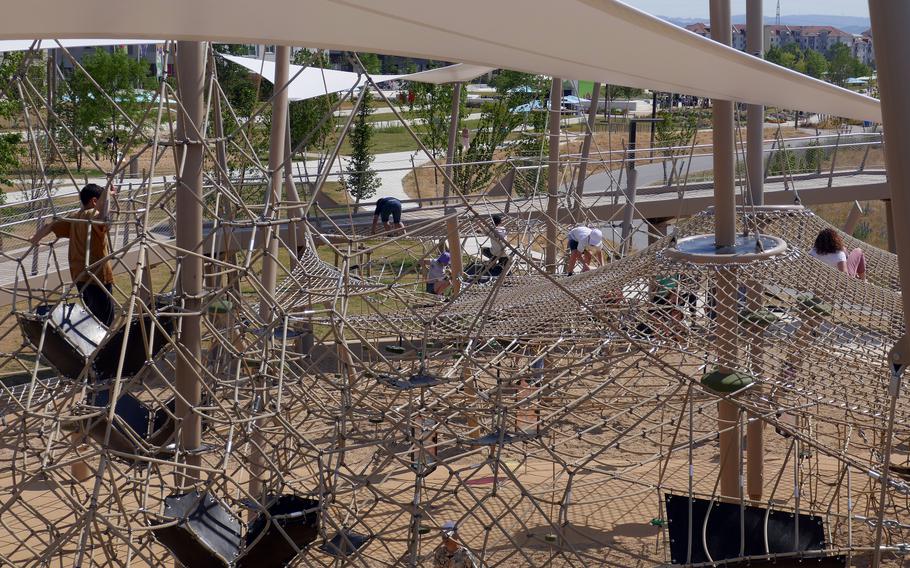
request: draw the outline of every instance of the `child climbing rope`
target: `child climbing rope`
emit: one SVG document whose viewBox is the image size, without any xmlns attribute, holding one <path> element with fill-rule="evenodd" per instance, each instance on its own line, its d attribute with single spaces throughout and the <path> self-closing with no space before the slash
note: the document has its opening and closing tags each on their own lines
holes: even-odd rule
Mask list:
<svg viewBox="0 0 910 568">
<path fill-rule="evenodd" d="M 454 522 L 448 521 L 443 525 L 442 532 L 443 541 L 437 548 L 433 555 L 434 563 L 434 568 L 477 568 L 479 565 L 474 555 L 458 541 L 457 527 Z"/>
<path fill-rule="evenodd" d="M 382 221 L 385 231 L 399 230 L 404 234 L 404 226 L 401 220 L 402 210 L 402 204 L 398 199 L 391 197 L 382 197 L 377 201 L 371 228 L 371 234 L 375 234 L 380 220 Z"/>
<path fill-rule="evenodd" d="M 603 252 L 601 248 L 603 237 L 602 232 L 598 229 L 594 229 L 584 226 L 577 226 L 569 231 L 568 236 L 569 259 L 567 263 L 566 272 L 569 276 L 573 273 L 576 263 L 580 260 L 582 263 L 582 272 L 590 271 L 590 265 L 592 258 L 596 257 L 598 261 L 598 266 L 603 266 Z"/>
<path fill-rule="evenodd" d="M 450 252 L 443 252 L 438 258 L 430 263 L 427 274 L 426 292 L 442 296 L 452 283 L 446 275 L 446 269 L 449 265 L 451 261 Z"/>
<path fill-rule="evenodd" d="M 68 261 L 72 279 L 80 293 L 85 307 L 100 321 L 106 326 L 110 326 L 115 316 L 115 306 L 111 295 L 114 278 L 110 262 L 103 259 L 110 254 L 107 237 L 110 225 L 110 218 L 108 194 L 116 195 L 116 188 L 112 186 L 107 190 L 96 184 L 90 183 L 83 187 L 79 193 L 82 209 L 65 218 L 43 226 L 31 237 L 30 242 L 36 247 L 44 237 L 53 232 L 57 238 L 69 238 Z"/>
<path fill-rule="evenodd" d="M 490 246 L 481 248 L 481 252 L 484 257 L 488 259 L 497 261 L 498 264 L 505 265 L 509 257 L 505 244 L 507 241 L 507 231 L 502 225 L 503 220 L 501 215 L 496 214 L 491 217 L 494 227 L 488 234 L 489 238 Z"/>
</svg>

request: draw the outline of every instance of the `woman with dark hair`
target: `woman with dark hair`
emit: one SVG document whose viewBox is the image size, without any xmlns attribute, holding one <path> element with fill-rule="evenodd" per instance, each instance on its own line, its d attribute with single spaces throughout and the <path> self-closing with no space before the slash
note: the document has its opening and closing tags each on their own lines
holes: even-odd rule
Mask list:
<svg viewBox="0 0 910 568">
<path fill-rule="evenodd" d="M 860 279 L 865 279 L 865 264 L 862 250 L 858 248 L 852 251 L 848 255 L 841 237 L 835 229 L 827 228 L 820 231 L 811 250 L 810 255 L 831 266 Z"/>
</svg>

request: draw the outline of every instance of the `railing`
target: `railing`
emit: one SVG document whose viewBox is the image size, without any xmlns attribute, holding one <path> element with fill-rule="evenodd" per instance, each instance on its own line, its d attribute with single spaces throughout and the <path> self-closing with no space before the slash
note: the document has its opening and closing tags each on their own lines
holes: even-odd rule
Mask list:
<svg viewBox="0 0 910 568">
<path fill-rule="evenodd" d="M 802 174 L 804 179 L 825 179 L 829 188 L 835 177 L 865 172 L 878 165 L 869 157 L 877 157 L 871 152 L 882 147 L 882 133 L 845 133 L 783 139 L 766 141 L 763 150 L 768 165 L 783 155 L 784 178 Z M 13 238 L 0 239 L 0 251 L 28 247 L 24 240 L 42 224 L 50 219 L 76 210 L 79 206 L 74 187 L 71 192 L 50 197 L 46 196 L 0 205 L 0 236 Z M 628 149 L 594 150 L 588 160 L 588 175 L 604 173 L 614 177 L 601 195 L 621 194 L 623 170 L 633 162 L 639 169 L 647 165 L 660 165 L 662 161 L 693 161 L 711 157 L 712 146 L 708 144 L 693 144 L 688 146 L 644 148 L 636 149 L 635 158 L 630 158 Z M 153 181 L 129 179 L 120 182 L 119 202 L 127 207 L 131 216 L 143 214 L 147 193 L 151 191 L 151 201 L 154 205 L 173 187 L 173 177 L 161 177 Z M 519 173 L 534 173 L 547 165 L 546 155 L 542 157 L 513 157 L 506 159 L 465 163 L 457 165 L 478 165 L 501 166 Z M 703 187 L 711 182 L 711 176 L 693 175 L 710 171 L 710 167 L 701 170 L 689 170 L 689 180 L 675 178 L 674 190 L 684 191 L 689 187 Z M 160 231 L 173 230 L 173 212 L 159 205 L 151 218 Z M 434 169 L 431 164 L 415 165 L 409 161 L 400 167 L 376 168 L 377 173 L 417 174 L 421 170 Z M 788 155 L 802 154 L 815 151 L 820 158 L 810 168 L 790 167 Z M 233 183 L 254 186 L 266 184 L 268 180 L 264 172 L 252 171 Z M 434 195 L 401 200 L 406 205 L 428 207 L 442 203 L 442 197 Z M 560 155 L 560 167 L 574 169 L 582 163 L 582 154 L 570 153 Z M 306 184 L 316 182 L 317 172 L 304 173 L 298 170 L 292 176 L 296 183 Z M 562 192 L 571 191 L 576 175 L 562 175 Z M 737 140 L 737 157 L 740 164 L 744 155 L 742 145 Z M 338 164 L 329 179 L 336 179 L 343 174 Z M 32 195 L 41 194 L 41 188 L 33 188 L 23 192 Z M 371 212 L 369 204 L 360 204 L 363 213 Z M 523 188 L 523 194 L 533 194 L 533 188 Z M 766 167 L 766 177 L 773 173 L 773 168 Z M 452 204 L 458 204 L 457 198 L 449 198 Z M 205 191 L 211 191 L 215 187 L 209 184 Z M 261 209 L 253 204 L 252 209 Z"/>
</svg>

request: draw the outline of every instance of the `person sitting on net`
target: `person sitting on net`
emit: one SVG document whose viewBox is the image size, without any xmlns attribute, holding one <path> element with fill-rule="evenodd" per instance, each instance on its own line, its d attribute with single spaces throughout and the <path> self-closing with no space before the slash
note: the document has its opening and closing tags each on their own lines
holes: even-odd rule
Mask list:
<svg viewBox="0 0 910 568">
<path fill-rule="evenodd" d="M 442 532 L 443 541 L 436 549 L 433 556 L 434 568 L 477 568 L 479 565 L 475 556 L 464 546 L 459 542 L 457 532 L 457 527 L 454 522 L 448 521 L 443 525 Z"/>
<path fill-rule="evenodd" d="M 582 261 L 582 272 L 590 271 L 590 265 L 592 258 L 596 257 L 598 261 L 598 266 L 603 266 L 603 253 L 601 246 L 603 239 L 602 232 L 598 229 L 594 229 L 584 226 L 579 226 L 570 230 L 568 234 L 568 244 L 570 253 L 567 264 L 566 271 L 566 275 L 571 275 L 578 261 Z"/>
<path fill-rule="evenodd" d="M 439 257 L 430 263 L 427 274 L 426 291 L 431 294 L 442 296 L 451 284 L 446 274 L 446 269 L 452 260 L 449 252 L 443 252 Z"/>
<path fill-rule="evenodd" d="M 865 261 L 862 249 L 857 248 L 847 254 L 842 238 L 837 231 L 831 228 L 825 228 L 817 235 L 814 245 L 809 254 L 828 265 L 859 279 L 865 279 Z"/>
<path fill-rule="evenodd" d="M 507 231 L 502 225 L 503 219 L 501 215 L 496 214 L 491 217 L 494 226 L 489 234 L 490 246 L 481 248 L 481 252 L 484 257 L 491 260 L 495 260 L 501 266 L 505 265 L 508 260 L 509 256 L 506 249 L 507 235 Z"/>
<path fill-rule="evenodd" d="M 402 205 L 400 201 L 393 197 L 382 197 L 377 201 L 372 222 L 371 234 L 376 234 L 378 224 L 381 218 L 385 231 L 392 231 L 393 228 L 399 230 L 404 234 L 404 226 L 401 221 Z"/>
<path fill-rule="evenodd" d="M 83 187 L 79 193 L 82 209 L 65 218 L 57 220 L 40 228 L 30 239 L 33 245 L 38 246 L 43 238 L 53 232 L 57 238 L 69 238 L 68 258 L 71 277 L 80 293 L 85 306 L 100 322 L 109 327 L 114 320 L 115 306 L 112 297 L 113 274 L 110 262 L 103 259 L 110 254 L 107 237 L 110 226 L 110 218 L 108 194 L 116 195 L 116 190 L 112 185 L 108 191 L 96 184 L 91 183 Z"/>
</svg>

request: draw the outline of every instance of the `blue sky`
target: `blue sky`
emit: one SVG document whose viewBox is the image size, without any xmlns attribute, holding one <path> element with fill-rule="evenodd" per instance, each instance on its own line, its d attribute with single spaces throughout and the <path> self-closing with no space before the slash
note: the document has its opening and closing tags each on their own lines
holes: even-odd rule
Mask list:
<svg viewBox="0 0 910 568">
<path fill-rule="evenodd" d="M 781 0 L 781 15 L 816 14 L 868 17 L 868 0 Z M 709 0 L 622 0 L 627 3 L 647 12 L 660 16 L 697 18 L 709 16 Z M 745 14 L 745 0 L 732 0 L 732 14 Z M 764 11 L 766 16 L 774 16 L 777 0 L 764 0 Z"/>
</svg>

